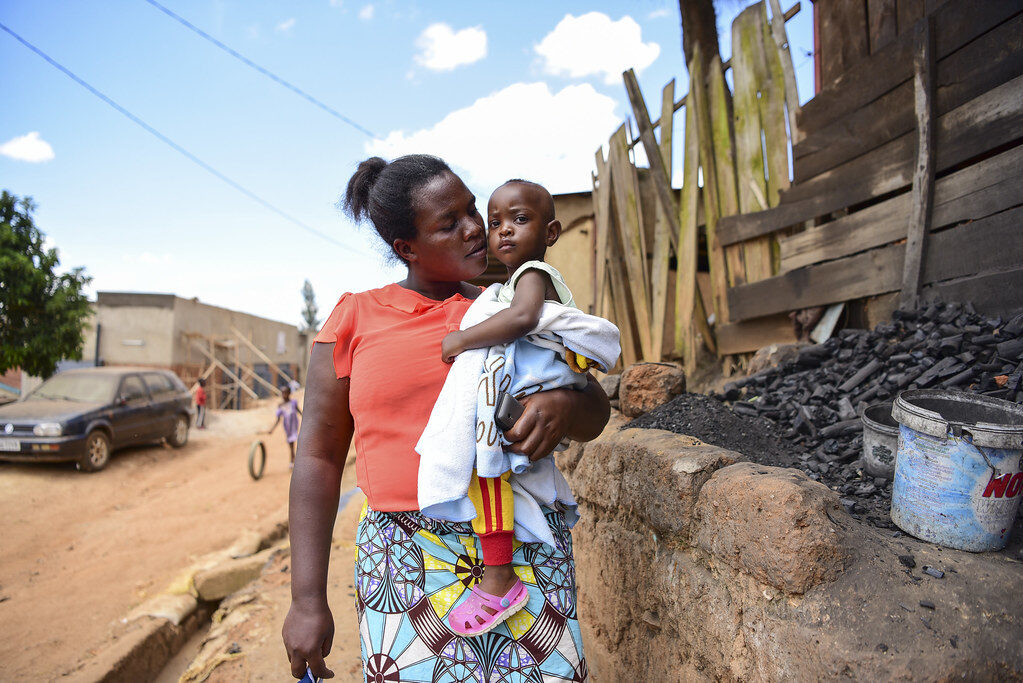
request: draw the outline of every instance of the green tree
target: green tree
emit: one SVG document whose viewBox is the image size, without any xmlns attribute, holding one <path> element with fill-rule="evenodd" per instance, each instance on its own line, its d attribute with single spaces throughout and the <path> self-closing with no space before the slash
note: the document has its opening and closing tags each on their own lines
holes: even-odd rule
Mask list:
<svg viewBox="0 0 1023 683">
<path fill-rule="evenodd" d="M 306 331 L 315 332 L 318 328 L 321 321 L 317 318 L 318 308 L 315 302 L 315 296 L 313 288 L 309 280 L 305 280 L 301 291 L 305 303 L 302 312 L 302 317 L 305 324 Z"/>
<path fill-rule="evenodd" d="M 32 216 L 35 206 L 29 197 L 20 199 L 4 190 L 0 195 L 0 373 L 19 367 L 27 373 L 45 378 L 53 374 L 59 361 L 63 359 L 81 359 L 84 340 L 83 329 L 91 310 L 83 289 L 91 280 L 80 267 L 59 275 L 53 271 L 59 264 L 57 249 L 44 247 L 44 235 L 35 227 Z"/>
</svg>

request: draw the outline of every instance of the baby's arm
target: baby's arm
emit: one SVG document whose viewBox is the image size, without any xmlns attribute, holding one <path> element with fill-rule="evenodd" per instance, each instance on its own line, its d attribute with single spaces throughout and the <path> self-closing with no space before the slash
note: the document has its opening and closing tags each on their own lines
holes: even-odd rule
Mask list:
<svg viewBox="0 0 1023 683">
<path fill-rule="evenodd" d="M 442 342 L 442 357 L 445 362 L 452 362 L 457 355 L 469 349 L 484 348 L 498 344 L 509 343 L 524 336 L 536 327 L 548 288 L 553 286 L 547 273 L 534 269 L 530 269 L 521 275 L 515 287 L 515 293 L 509 308 L 500 311 L 483 322 L 463 330 L 452 332 L 445 336 Z"/>
</svg>

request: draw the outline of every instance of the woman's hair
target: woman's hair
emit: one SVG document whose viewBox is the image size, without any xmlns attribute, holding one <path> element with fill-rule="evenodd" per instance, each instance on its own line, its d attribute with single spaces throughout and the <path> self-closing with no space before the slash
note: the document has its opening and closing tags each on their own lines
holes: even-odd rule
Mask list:
<svg viewBox="0 0 1023 683">
<path fill-rule="evenodd" d="M 395 238 L 409 240 L 415 237 L 413 194 L 435 176 L 451 170 L 443 160 L 430 155 L 414 154 L 400 157 L 389 163 L 379 157 L 373 157 L 361 162 L 349 182 L 341 205 L 344 211 L 356 221 L 368 218 L 373 224 L 378 234 L 392 250 Z"/>
</svg>

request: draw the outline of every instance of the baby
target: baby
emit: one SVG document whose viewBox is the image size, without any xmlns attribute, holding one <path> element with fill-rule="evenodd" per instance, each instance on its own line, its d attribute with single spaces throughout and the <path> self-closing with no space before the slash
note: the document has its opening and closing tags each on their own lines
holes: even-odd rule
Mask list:
<svg viewBox="0 0 1023 683">
<path fill-rule="evenodd" d="M 560 236 L 562 226 L 556 218 L 553 198 L 546 189 L 535 183 L 517 179 L 508 181 L 493 193 L 488 204 L 489 246 L 496 258 L 506 266 L 509 278 L 497 293 L 497 301 L 510 304 L 478 324 L 447 334 L 442 341 L 442 358 L 449 363 L 464 351 L 511 343 L 526 336 L 537 327 L 544 304 L 548 301 L 575 308 L 573 296 L 560 273 L 544 261 L 545 252 Z M 512 564 L 515 513 L 509 471 L 496 478 L 478 478 L 474 471 L 467 494 L 478 512 L 471 525 L 479 538 L 485 570 L 482 580 L 470 598 L 451 612 L 448 623 L 461 635 L 474 635 L 491 630 L 521 609 L 528 599 L 528 591 L 515 574 Z M 592 361 L 565 348 L 564 359 L 575 372 L 584 373 Z"/>
</svg>

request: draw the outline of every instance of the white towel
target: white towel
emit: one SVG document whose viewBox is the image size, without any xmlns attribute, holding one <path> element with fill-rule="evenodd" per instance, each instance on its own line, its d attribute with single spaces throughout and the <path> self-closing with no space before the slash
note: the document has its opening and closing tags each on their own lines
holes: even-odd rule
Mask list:
<svg viewBox="0 0 1023 683">
<path fill-rule="evenodd" d="M 519 398 L 543 390 L 564 387 L 583 388 L 586 376 L 572 372 L 562 358 L 566 347 L 610 369 L 620 354 L 619 331 L 612 323 L 561 304 L 544 303 L 537 327 L 525 338 L 509 344 L 463 352 L 455 360 L 416 448 L 421 457 L 418 479 L 419 506 L 424 515 L 451 521 L 471 521 L 477 514 L 467 494 L 474 467 L 480 477 L 497 477 L 511 469 L 510 484 L 514 494 L 516 538 L 523 542 L 545 542 L 553 546 L 555 541 L 540 508 L 560 503 L 566 507 L 566 520 L 571 527 L 578 518 L 576 503 L 566 482 L 550 457 L 531 464 L 524 455 L 504 451 L 508 442 L 493 422 L 497 395 L 501 389 Z M 491 285 L 472 305 L 461 320 L 461 330 L 474 325 L 509 306 L 496 300 L 499 285 Z"/>
</svg>

